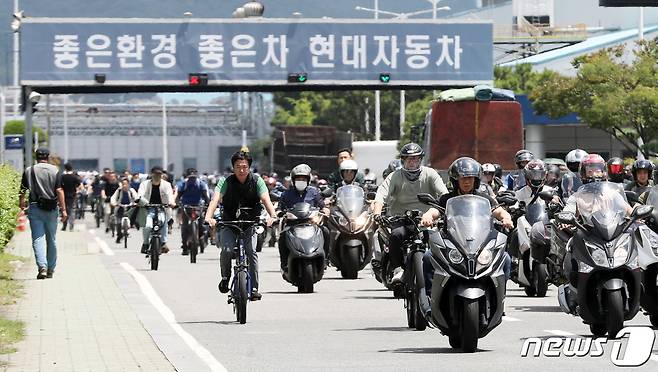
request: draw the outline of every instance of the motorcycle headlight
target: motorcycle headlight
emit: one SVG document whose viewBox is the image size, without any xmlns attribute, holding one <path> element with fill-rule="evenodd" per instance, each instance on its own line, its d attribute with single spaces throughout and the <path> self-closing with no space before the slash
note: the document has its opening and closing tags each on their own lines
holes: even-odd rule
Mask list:
<svg viewBox="0 0 658 372">
<path fill-rule="evenodd" d="M 345 217 L 341 215 L 342 216 L 338 216 L 338 223 L 342 226 L 347 226 L 349 224 L 349 220 L 345 218 Z"/>
<path fill-rule="evenodd" d="M 354 225 L 355 230 L 357 230 L 361 228 L 367 223 L 368 219 L 368 214 L 367 212 L 363 212 L 360 216 L 355 219 L 353 223 Z"/>
<path fill-rule="evenodd" d="M 615 267 L 623 265 L 627 260 L 628 258 L 628 250 L 624 247 L 619 247 L 615 249 L 614 254 L 614 265 Z"/>
<path fill-rule="evenodd" d="M 290 212 L 287 212 L 286 215 L 286 219 L 289 220 L 295 220 L 298 218 L 295 215 Z"/>
<path fill-rule="evenodd" d="M 588 273 L 592 271 L 593 269 L 593 267 L 583 262 L 578 262 L 578 266 L 579 272 L 584 273 Z"/>
<path fill-rule="evenodd" d="M 259 235 L 264 233 L 265 229 L 263 226 L 259 225 L 254 228 L 255 233 Z"/>
<path fill-rule="evenodd" d="M 491 250 L 486 248 L 482 250 L 478 256 L 477 260 L 479 264 L 485 266 L 490 264 L 493 258 L 493 255 Z"/>
<path fill-rule="evenodd" d="M 160 230 L 160 226 L 156 225 L 154 226 L 153 227 L 153 231 L 158 231 Z"/>
<path fill-rule="evenodd" d="M 299 238 L 303 240 L 306 240 L 312 238 L 315 232 L 315 229 L 311 226 L 299 226 L 294 229 L 294 234 Z"/>
<path fill-rule="evenodd" d="M 594 262 L 595 263 L 600 266 L 604 266 L 607 267 L 608 265 L 607 256 L 604 250 L 599 248 L 596 248 L 591 250 L 591 256 Z"/>
<path fill-rule="evenodd" d="M 451 249 L 448 254 L 448 257 L 452 263 L 457 264 L 461 263 L 464 259 L 463 255 L 456 249 Z"/>
</svg>

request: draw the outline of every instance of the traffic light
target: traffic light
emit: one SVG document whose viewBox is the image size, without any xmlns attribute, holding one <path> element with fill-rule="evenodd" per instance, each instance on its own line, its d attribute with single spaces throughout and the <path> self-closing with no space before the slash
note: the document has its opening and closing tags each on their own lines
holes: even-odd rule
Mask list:
<svg viewBox="0 0 658 372">
<path fill-rule="evenodd" d="M 380 73 L 379 78 L 380 82 L 385 83 L 389 83 L 391 78 L 389 73 Z"/>
<path fill-rule="evenodd" d="M 292 73 L 288 75 L 288 83 L 305 83 L 308 79 L 308 77 L 306 73 Z"/>
<path fill-rule="evenodd" d="M 208 74 L 204 73 L 190 73 L 188 77 L 188 82 L 190 86 L 203 86 L 208 85 Z"/>
</svg>

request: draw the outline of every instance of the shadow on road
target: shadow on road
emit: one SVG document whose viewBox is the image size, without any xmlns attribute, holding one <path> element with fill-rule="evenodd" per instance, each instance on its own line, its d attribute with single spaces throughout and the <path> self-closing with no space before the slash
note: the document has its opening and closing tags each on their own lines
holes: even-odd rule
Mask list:
<svg viewBox="0 0 658 372">
<path fill-rule="evenodd" d="M 466 355 L 471 353 L 465 353 L 459 349 L 455 349 L 447 347 L 441 347 L 437 348 L 402 348 L 390 350 L 379 350 L 380 353 L 391 353 L 414 354 L 464 354 Z M 476 353 L 485 352 L 490 352 L 490 350 L 477 349 Z"/>
<path fill-rule="evenodd" d="M 406 327 L 366 327 L 366 328 L 344 329 L 339 329 L 333 330 L 334 332 L 357 331 L 368 331 L 391 332 L 410 332 L 415 331 L 414 329 Z"/>
<path fill-rule="evenodd" d="M 344 297 L 341 299 L 346 300 L 355 299 L 374 300 L 390 300 L 395 299 L 392 295 L 387 297 L 377 296 L 352 296 Z"/>
<path fill-rule="evenodd" d="M 517 311 L 528 312 L 552 312 L 561 313 L 562 311 L 560 307 L 558 306 L 512 306 L 513 309 Z"/>
<path fill-rule="evenodd" d="M 238 322 L 234 320 L 232 321 L 194 321 L 182 322 L 178 322 L 178 324 L 208 324 L 225 325 L 229 325 L 238 324 Z"/>
</svg>

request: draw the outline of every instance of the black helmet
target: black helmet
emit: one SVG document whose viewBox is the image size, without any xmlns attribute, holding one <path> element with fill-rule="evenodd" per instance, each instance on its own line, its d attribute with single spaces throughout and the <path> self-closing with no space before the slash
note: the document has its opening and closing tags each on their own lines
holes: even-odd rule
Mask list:
<svg viewBox="0 0 658 372">
<path fill-rule="evenodd" d="M 503 174 L 503 170 L 500 164 L 496 163 L 492 164 L 494 165 L 495 171 L 494 176 L 498 178 L 502 179 Z"/>
<path fill-rule="evenodd" d="M 636 161 L 633 165 L 631 170 L 634 180 L 637 180 L 637 171 L 643 169 L 648 171 L 649 175 L 649 179 L 653 179 L 653 170 L 654 168 L 653 163 L 648 160 L 644 159 L 641 159 Z"/>
<path fill-rule="evenodd" d="M 419 156 L 423 157 L 425 154 L 423 150 L 418 144 L 414 143 L 409 143 L 405 145 L 404 145 L 400 151 L 400 158 L 403 159 L 407 157 L 414 156 Z"/>
<path fill-rule="evenodd" d="M 534 159 L 527 163 L 524 169 L 524 175 L 526 182 L 531 188 L 536 189 L 540 188 L 544 185 L 546 178 L 547 171 L 544 162 L 538 159 Z"/>
<path fill-rule="evenodd" d="M 396 159 L 392 161 L 391 161 L 388 166 L 383 172 L 383 178 L 386 179 L 390 173 L 392 173 L 397 170 L 403 167 L 400 159 Z"/>
<path fill-rule="evenodd" d="M 607 165 L 607 170 L 609 181 L 617 183 L 622 183 L 624 180 L 625 173 L 623 160 L 618 157 L 613 157 L 608 160 Z"/>
<path fill-rule="evenodd" d="M 482 174 L 482 169 L 480 164 L 475 160 L 469 157 L 461 157 L 454 161 L 451 165 L 449 169 L 449 176 L 454 190 L 458 190 L 459 187 L 458 182 L 459 178 L 470 177 L 475 177 L 474 190 L 478 189 L 480 185 L 480 181 Z"/>
<path fill-rule="evenodd" d="M 518 151 L 515 155 L 515 162 L 517 166 L 518 169 L 522 169 L 525 165 L 520 164 L 523 162 L 528 162 L 534 159 L 535 158 L 533 153 L 528 150 L 523 149 Z"/>
</svg>

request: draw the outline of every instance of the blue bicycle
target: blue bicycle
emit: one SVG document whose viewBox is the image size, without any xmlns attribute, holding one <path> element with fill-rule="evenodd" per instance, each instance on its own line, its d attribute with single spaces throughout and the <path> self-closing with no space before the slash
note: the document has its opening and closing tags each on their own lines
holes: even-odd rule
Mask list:
<svg viewBox="0 0 658 372">
<path fill-rule="evenodd" d="M 237 220 L 233 221 L 218 221 L 216 225 L 220 228 L 228 228 L 233 230 L 238 236 L 238 242 L 234 256 L 237 259 L 230 288 L 228 303 L 233 304 L 233 308 L 237 321 L 241 324 L 245 324 L 247 316 L 247 304 L 251 299 L 253 289 L 251 276 L 249 274 L 249 265 L 246 254 L 245 247 L 245 239 L 250 239 L 251 237 L 244 233 L 253 228 L 256 234 L 263 234 L 265 230 L 265 225 L 260 221 Z"/>
</svg>

